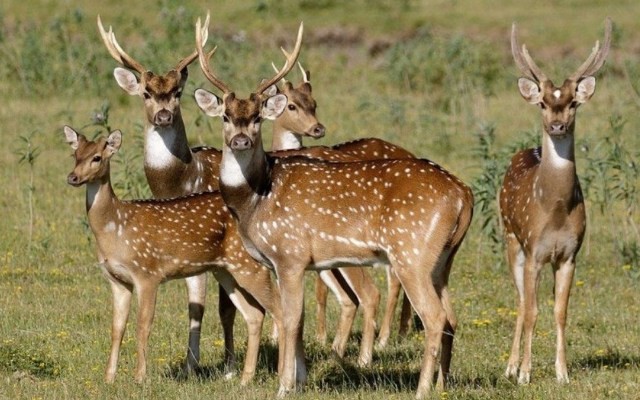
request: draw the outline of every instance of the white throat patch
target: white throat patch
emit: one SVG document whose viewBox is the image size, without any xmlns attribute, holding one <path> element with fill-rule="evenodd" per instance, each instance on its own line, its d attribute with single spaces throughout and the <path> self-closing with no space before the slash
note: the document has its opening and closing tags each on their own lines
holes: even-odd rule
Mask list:
<svg viewBox="0 0 640 400">
<path fill-rule="evenodd" d="M 145 144 L 145 165 L 154 169 L 165 169 L 175 162 L 176 158 L 169 149 L 174 145 L 176 133 L 172 128 L 160 128 L 152 126 L 146 131 Z"/>
<path fill-rule="evenodd" d="M 226 186 L 233 187 L 237 187 L 247 185 L 248 183 L 245 177 L 245 173 L 249 170 L 251 162 L 252 151 L 246 151 L 235 153 L 226 147 L 223 151 L 223 157 L 220 169 L 220 182 Z"/>
<path fill-rule="evenodd" d="M 287 132 L 282 133 L 277 143 L 272 150 L 276 151 L 281 150 L 296 150 L 302 148 L 302 140 L 300 136 L 290 131 L 285 131 Z"/>
</svg>

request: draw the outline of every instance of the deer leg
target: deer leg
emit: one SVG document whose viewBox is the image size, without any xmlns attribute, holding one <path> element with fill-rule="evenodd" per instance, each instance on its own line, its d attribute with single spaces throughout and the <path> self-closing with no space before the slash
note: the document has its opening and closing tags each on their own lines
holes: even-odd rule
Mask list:
<svg viewBox="0 0 640 400">
<path fill-rule="evenodd" d="M 189 329 L 188 348 L 183 370 L 187 374 L 192 373 L 198 368 L 200 357 L 200 339 L 202 322 L 204 314 L 206 298 L 206 292 L 207 274 L 201 274 L 196 276 L 185 278 L 187 288 L 189 303 L 188 307 L 189 313 Z"/>
<path fill-rule="evenodd" d="M 224 340 L 224 362 L 226 374 L 227 377 L 231 377 L 235 372 L 236 359 L 234 341 L 234 324 L 236 313 L 236 308 L 234 304 L 230 299 L 227 292 L 224 289 L 222 285 L 219 285 L 219 295 L 218 312 L 223 330 Z"/>
<path fill-rule="evenodd" d="M 401 309 L 400 322 L 398 334 L 399 336 L 403 337 L 407 335 L 411 321 L 413 310 L 410 302 L 405 294 L 403 297 L 402 305 Z"/>
<path fill-rule="evenodd" d="M 554 290 L 555 297 L 554 312 L 557 332 L 556 355 L 555 367 L 557 380 L 562 383 L 569 383 L 566 360 L 566 342 L 565 331 L 567 312 L 569 299 L 575 268 L 575 260 L 572 258 L 563 263 L 558 267 L 554 266 L 555 283 Z"/>
<path fill-rule="evenodd" d="M 541 264 L 537 262 L 531 257 L 526 258 L 524 270 L 524 313 L 523 334 L 524 344 L 523 357 L 520 368 L 518 379 L 518 384 L 527 384 L 530 382 L 532 358 L 532 350 L 533 332 L 535 328 L 538 313 L 537 296 L 537 292 L 539 284 Z"/>
<path fill-rule="evenodd" d="M 383 317 L 378 336 L 378 342 L 376 347 L 379 349 L 383 349 L 387 345 L 390 335 L 391 327 L 399 294 L 400 292 L 401 286 L 400 282 L 393 271 L 392 271 L 390 266 L 386 266 L 388 289 L 388 295 L 386 301 L 385 311 Z"/>
<path fill-rule="evenodd" d="M 110 279 L 109 282 L 112 290 L 113 310 L 113 315 L 111 333 L 111 348 L 105 375 L 105 381 L 112 384 L 115 380 L 120 347 L 125 330 L 130 308 L 132 293 L 132 288 L 121 284 Z"/>
<path fill-rule="evenodd" d="M 431 272 L 439 266 L 426 264 L 426 268 L 413 268 L 406 265 L 396 269 L 398 277 L 402 284 L 404 290 L 425 328 L 425 352 L 417 390 L 416 398 L 424 398 L 431 389 L 438 354 L 440 350 L 443 332 L 447 326 L 447 313 L 435 288 L 431 276 Z"/>
<path fill-rule="evenodd" d="M 360 353 L 358 359 L 358 364 L 362 367 L 367 366 L 371 363 L 373 347 L 375 336 L 377 310 L 380 299 L 379 291 L 373 280 L 368 272 L 364 267 L 353 267 L 349 268 L 341 268 L 340 272 L 357 298 L 363 310 L 363 328 L 362 339 L 360 345 Z"/>
<path fill-rule="evenodd" d="M 150 281 L 136 287 L 138 294 L 138 306 L 136 331 L 137 353 L 137 358 L 135 372 L 135 378 L 136 382 L 141 383 L 144 379 L 146 375 L 146 362 L 148 347 L 148 342 L 155 313 L 157 293 L 159 282 Z"/>
<path fill-rule="evenodd" d="M 315 286 L 316 308 L 316 341 L 322 344 L 326 343 L 327 336 L 326 327 L 326 306 L 328 294 L 328 288 L 321 278 L 320 274 L 316 275 Z"/>
<path fill-rule="evenodd" d="M 214 274 L 220 285 L 228 295 L 233 304 L 240 312 L 247 325 L 248 331 L 247 351 L 241 380 L 241 385 L 245 385 L 254 377 L 258 358 L 261 331 L 264 318 L 264 308 L 249 294 L 240 288 L 231 274 L 227 271 L 223 269 L 218 269 Z M 226 378 L 230 378 L 229 374 Z"/>
<path fill-rule="evenodd" d="M 357 300 L 351 289 L 343 278 L 338 270 L 327 270 L 319 272 L 319 276 L 336 297 L 340 306 L 340 316 L 338 325 L 332 346 L 332 349 L 338 357 L 342 358 L 345 352 L 347 343 L 357 310 Z"/>
<path fill-rule="evenodd" d="M 507 367 L 504 375 L 508 378 L 517 377 L 520 354 L 520 347 L 524 322 L 525 309 L 524 298 L 525 294 L 524 289 L 524 265 L 525 257 L 520 245 L 515 236 L 507 236 L 507 260 L 510 267 L 511 273 L 517 292 L 517 300 L 518 304 L 517 317 L 514 335 Z"/>
<path fill-rule="evenodd" d="M 288 393 L 294 390 L 296 381 L 303 383 L 306 379 L 306 369 L 304 362 L 302 348 L 302 337 L 304 305 L 304 265 L 297 266 L 291 264 L 280 268 L 276 265 L 276 273 L 278 278 L 281 296 L 282 309 L 288 311 L 283 314 L 283 326 L 284 330 L 283 334 L 285 347 L 284 356 L 283 370 L 280 376 L 280 385 L 278 393 L 278 397 L 282 398 Z"/>
<path fill-rule="evenodd" d="M 441 289 L 441 301 L 447 316 L 447 322 L 443 332 L 441 344 L 442 344 L 440 370 L 438 376 L 436 387 L 441 391 L 444 391 L 449 375 L 451 360 L 453 352 L 453 345 L 454 337 L 457 326 L 457 319 L 454 312 L 450 294 L 446 286 Z"/>
</svg>

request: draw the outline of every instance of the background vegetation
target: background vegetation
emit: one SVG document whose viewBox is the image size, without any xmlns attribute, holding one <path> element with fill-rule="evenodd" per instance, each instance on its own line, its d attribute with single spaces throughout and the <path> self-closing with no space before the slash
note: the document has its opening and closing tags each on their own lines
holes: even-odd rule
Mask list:
<svg viewBox="0 0 640 400">
<path fill-rule="evenodd" d="M 443 165 L 474 186 L 477 202 L 474 223 L 455 264 L 450 280 L 460 323 L 455 345 L 452 384 L 446 394 L 433 394 L 433 398 L 638 398 L 640 392 L 638 302 L 640 267 L 638 192 L 640 77 L 640 3 L 631 0 L 510 2 L 491 0 L 427 1 L 353 0 L 257 0 L 238 2 L 157 0 L 149 2 L 111 1 L 107 3 L 7 0 L 0 5 L 0 139 L 0 186 L 4 192 L 0 205 L 0 399 L 73 398 L 263 398 L 273 396 L 278 385 L 273 370 L 274 349 L 265 344 L 256 381 L 245 388 L 221 379 L 221 334 L 215 314 L 217 297 L 211 289 L 202 345 L 205 377 L 182 381 L 173 374 L 185 350 L 187 326 L 185 288 L 180 281 L 162 286 L 151 342 L 149 380 L 143 385 L 133 384 L 134 323 L 126 333 L 117 381 L 113 386 L 102 383 L 109 342 L 111 294 L 94 262 L 93 241 L 84 213 L 84 191 L 67 186 L 64 179 L 73 166 L 60 128 L 66 123 L 91 136 L 115 127 L 125 132 L 125 143 L 113 171 L 118 194 L 125 198 L 149 196 L 142 172 L 142 105 L 140 99 L 126 95 L 115 83 L 111 71 L 116 65 L 100 41 L 95 22 L 96 14 L 113 27 L 125 49 L 150 69 L 163 73 L 193 49 L 195 19 L 212 11 L 211 42 L 220 45 L 213 67 L 225 81 L 245 95 L 271 72 L 270 62 L 280 60 L 278 45 L 291 44 L 299 21 L 305 20 L 305 44 L 301 60 L 311 72 L 319 116 L 328 129 L 324 145 L 370 135 L 385 138 Z M 613 46 L 593 99 L 577 113 L 578 171 L 588 200 L 588 232 L 581 252 L 571 300 L 568 333 L 571 384 L 555 384 L 551 274 L 546 271 L 540 292 L 541 311 L 535 339 L 533 384 L 522 388 L 503 378 L 515 317 L 515 294 L 504 261 L 496 219 L 495 193 L 511 155 L 519 148 L 540 141 L 540 114 L 520 98 L 508 44 L 510 24 L 517 20 L 521 36 L 540 66 L 559 82 L 583 61 L 602 32 L 607 14 L 615 21 Z M 358 326 L 345 361 L 334 360 L 328 349 L 313 342 L 312 300 L 307 301 L 306 341 L 310 367 L 309 387 L 297 398 L 412 398 L 422 357 L 422 334 L 395 339 L 388 349 L 376 353 L 372 368 L 356 368 Z M 182 107 L 192 145 L 220 145 L 220 122 L 204 118 L 190 95 L 198 87 L 211 87 L 193 65 Z M 239 319 L 236 330 L 243 343 L 244 327 Z M 382 289 L 385 285 L 382 271 L 374 271 Z"/>
</svg>

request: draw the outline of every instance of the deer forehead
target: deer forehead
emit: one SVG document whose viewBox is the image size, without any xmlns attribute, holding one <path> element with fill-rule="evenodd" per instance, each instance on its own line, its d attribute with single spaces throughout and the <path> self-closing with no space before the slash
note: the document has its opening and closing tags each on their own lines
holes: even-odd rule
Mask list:
<svg viewBox="0 0 640 400">
<path fill-rule="evenodd" d="M 143 75 L 144 77 L 145 88 L 152 96 L 159 96 L 174 95 L 177 88 L 181 87 L 181 75 L 176 71 L 173 70 L 164 75 L 156 75 L 152 72 L 148 71 Z"/>
<path fill-rule="evenodd" d="M 552 107 L 563 108 L 568 106 L 574 99 L 576 88 L 576 83 L 566 79 L 561 87 L 557 87 L 550 82 L 543 86 L 543 102 Z"/>
<path fill-rule="evenodd" d="M 295 104 L 299 107 L 308 112 L 311 112 L 315 114 L 316 103 L 313 97 L 308 93 L 306 93 L 297 89 L 291 89 L 285 88 L 284 93 L 286 95 L 289 102 Z"/>
<path fill-rule="evenodd" d="M 252 97 L 248 99 L 239 99 L 234 97 L 226 100 L 225 103 L 225 110 L 227 115 L 231 120 L 235 126 L 246 126 L 259 116 L 261 111 L 261 102 L 259 97 L 252 95 Z"/>
</svg>

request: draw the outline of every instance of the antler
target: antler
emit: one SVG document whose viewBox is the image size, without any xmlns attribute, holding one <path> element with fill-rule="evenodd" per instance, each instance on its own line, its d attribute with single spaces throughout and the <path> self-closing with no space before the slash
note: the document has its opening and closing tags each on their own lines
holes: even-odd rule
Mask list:
<svg viewBox="0 0 640 400">
<path fill-rule="evenodd" d="M 530 78 L 539 83 L 549 80 L 546 76 L 535 63 L 532 58 L 531 58 L 525 45 L 521 46 L 521 49 L 517 41 L 516 34 L 517 29 L 515 23 L 512 24 L 511 45 L 512 53 L 517 66 L 526 77 Z"/>
<path fill-rule="evenodd" d="M 272 61 L 271 65 L 273 69 L 277 74 L 279 71 L 275 64 Z M 286 79 L 284 77 L 281 79 L 283 84 L 286 83 Z"/>
<path fill-rule="evenodd" d="M 103 27 L 100 16 L 98 14 L 97 21 L 99 31 L 104 43 L 112 57 L 122 65 L 127 68 L 133 69 L 141 74 L 145 73 L 147 69 L 143 67 L 140 63 L 135 60 L 122 49 L 118 43 L 110 25 L 108 33 Z"/>
<path fill-rule="evenodd" d="M 209 60 L 216 51 L 217 47 L 213 47 L 215 48 L 207 54 L 205 54 L 203 47 L 208 38 L 208 30 L 210 19 L 210 15 L 208 12 L 203 26 L 201 26 L 201 21 L 199 17 L 196 23 L 196 51 L 199 57 L 200 66 L 203 73 L 211 83 L 225 94 L 231 93 L 231 89 L 226 84 L 216 77 L 210 69 Z"/>
<path fill-rule="evenodd" d="M 296 44 L 292 53 L 288 53 L 283 47 L 281 49 L 286 58 L 285 63 L 281 70 L 278 71 L 275 76 L 268 80 L 261 83 L 256 90 L 256 94 L 261 94 L 268 88 L 284 77 L 294 66 L 297 59 L 299 55 L 301 48 L 303 29 L 303 23 L 301 22 L 298 33 Z"/>
<path fill-rule="evenodd" d="M 297 63 L 302 74 L 304 83 L 310 83 L 310 80 L 308 71 L 305 71 L 305 70 L 299 61 Z"/>
<path fill-rule="evenodd" d="M 570 78 L 571 79 L 576 81 L 584 77 L 593 75 L 601 68 L 605 61 L 607 55 L 610 48 L 611 40 L 612 22 L 610 17 L 607 17 L 605 21 L 606 24 L 605 31 L 604 47 L 600 48 L 600 42 L 596 41 L 595 45 L 590 55 L 587 59 Z"/>
<path fill-rule="evenodd" d="M 190 64 L 197 58 L 198 58 L 198 54 L 197 50 L 194 50 L 192 54 L 189 55 L 183 59 L 178 63 L 174 69 L 176 71 L 181 71 Z"/>
</svg>

